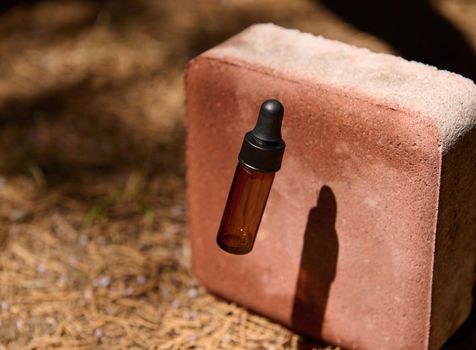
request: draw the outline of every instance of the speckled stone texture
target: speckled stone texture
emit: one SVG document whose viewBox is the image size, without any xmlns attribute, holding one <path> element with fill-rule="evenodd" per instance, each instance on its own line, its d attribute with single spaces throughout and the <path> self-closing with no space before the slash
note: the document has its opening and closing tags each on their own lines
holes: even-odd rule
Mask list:
<svg viewBox="0 0 476 350">
<path fill-rule="evenodd" d="M 428 66 L 271 25 L 256 25 L 191 61 L 186 74 L 187 110 L 187 144 L 189 223 L 194 271 L 203 284 L 212 291 L 302 332 L 349 349 L 438 349 L 466 318 L 471 308 L 471 289 L 475 280 L 476 256 L 475 203 L 476 183 L 476 87 L 469 79 Z M 233 256 L 221 251 L 214 243 L 244 133 L 252 128 L 261 102 L 268 98 L 279 98 L 285 106 L 283 133 L 287 146 L 282 169 L 276 177 L 254 249 L 248 256 Z"/>
</svg>

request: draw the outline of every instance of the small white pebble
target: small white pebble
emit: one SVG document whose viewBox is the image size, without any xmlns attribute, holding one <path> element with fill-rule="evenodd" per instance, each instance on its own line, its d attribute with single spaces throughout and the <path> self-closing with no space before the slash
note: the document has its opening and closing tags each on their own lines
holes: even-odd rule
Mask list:
<svg viewBox="0 0 476 350">
<path fill-rule="evenodd" d="M 182 305 L 181 301 L 176 299 L 176 301 L 175 299 L 172 303 L 172 306 L 175 308 L 180 308 Z"/>
<path fill-rule="evenodd" d="M 222 342 L 226 344 L 230 343 L 231 339 L 231 335 L 228 333 L 226 333 L 222 338 Z"/>
<path fill-rule="evenodd" d="M 4 311 L 8 311 L 10 307 L 9 303 L 5 301 L 1 301 L 0 306 L 3 312 Z"/>
<path fill-rule="evenodd" d="M 137 277 L 136 275 L 136 279 L 137 283 L 142 285 L 143 284 L 146 282 L 146 278 L 142 275 L 138 275 Z"/>
<path fill-rule="evenodd" d="M 180 216 L 180 215 L 184 214 L 185 210 L 184 211 L 184 206 L 180 204 L 173 206 L 170 211 L 172 215 L 176 216 Z"/>
<path fill-rule="evenodd" d="M 170 298 L 171 294 L 170 290 L 167 288 L 166 287 L 162 288 L 159 286 L 158 288 L 163 298 L 168 299 Z"/>
<path fill-rule="evenodd" d="M 46 267 L 41 263 L 37 265 L 36 270 L 38 273 L 42 273 L 46 272 Z"/>
<path fill-rule="evenodd" d="M 96 338 L 101 338 L 103 336 L 103 332 L 100 328 L 96 328 L 94 333 Z"/>
<path fill-rule="evenodd" d="M 185 319 L 189 320 L 193 320 L 197 318 L 198 314 L 196 313 L 198 312 L 193 311 L 185 313 Z"/>
<path fill-rule="evenodd" d="M 175 235 L 179 233 L 181 231 L 182 227 L 182 225 L 175 224 L 171 224 L 165 228 L 163 233 L 166 237 L 170 237 Z"/>
<path fill-rule="evenodd" d="M 57 326 L 57 322 L 55 318 L 51 317 L 46 317 L 44 320 L 46 323 L 47 324 L 52 326 L 55 327 Z M 32 319 L 30 319 L 29 322 L 29 324 L 33 324 Z"/>
<path fill-rule="evenodd" d="M 23 322 L 20 320 L 16 320 L 15 325 L 18 330 L 22 328 L 23 326 Z"/>
<path fill-rule="evenodd" d="M 64 287 L 66 284 L 68 280 L 68 277 L 66 273 L 62 273 L 60 277 L 57 281 L 57 283 L 59 287 Z"/>
<path fill-rule="evenodd" d="M 96 287 L 100 288 L 104 288 L 108 287 L 111 283 L 111 278 L 108 276 L 102 276 L 94 280 L 93 285 Z"/>
<path fill-rule="evenodd" d="M 11 226 L 9 231 L 9 235 L 13 236 L 17 235 L 20 231 L 18 227 L 19 226 Z"/>
<path fill-rule="evenodd" d="M 81 234 L 79 237 L 79 241 L 80 245 L 85 246 L 89 243 L 89 239 L 85 234 Z"/>
<path fill-rule="evenodd" d="M 16 209 L 14 210 L 13 210 L 10 216 L 10 220 L 13 222 L 18 223 L 23 223 L 31 220 L 32 216 L 32 213 L 24 209 Z"/>
<path fill-rule="evenodd" d="M 193 299 L 195 299 L 199 294 L 198 290 L 194 288 L 192 288 L 188 290 L 188 296 Z"/>
<path fill-rule="evenodd" d="M 84 294 L 84 298 L 87 300 L 91 300 L 93 295 L 91 291 L 92 290 L 86 289 L 88 290 L 85 290 Z"/>
</svg>

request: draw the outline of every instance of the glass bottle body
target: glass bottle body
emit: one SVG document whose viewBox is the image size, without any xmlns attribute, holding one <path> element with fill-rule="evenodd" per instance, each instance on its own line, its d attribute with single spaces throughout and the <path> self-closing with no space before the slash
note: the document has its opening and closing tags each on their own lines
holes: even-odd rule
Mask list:
<svg viewBox="0 0 476 350">
<path fill-rule="evenodd" d="M 274 178 L 276 172 L 259 172 L 251 169 L 240 163 L 238 163 L 221 222 L 217 237 L 217 244 L 224 250 L 233 254 L 244 254 L 249 253 L 252 249 L 265 207 Z"/>
</svg>

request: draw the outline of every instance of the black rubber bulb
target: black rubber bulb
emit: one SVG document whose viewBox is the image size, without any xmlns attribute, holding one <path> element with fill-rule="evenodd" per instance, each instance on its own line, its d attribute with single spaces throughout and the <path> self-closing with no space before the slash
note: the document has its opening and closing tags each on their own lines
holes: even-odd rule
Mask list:
<svg viewBox="0 0 476 350">
<path fill-rule="evenodd" d="M 260 140 L 270 142 L 278 142 L 281 138 L 281 128 L 284 111 L 283 105 L 278 101 L 274 99 L 270 99 L 263 102 L 261 106 L 257 122 L 255 128 L 251 131 L 252 135 Z"/>
</svg>

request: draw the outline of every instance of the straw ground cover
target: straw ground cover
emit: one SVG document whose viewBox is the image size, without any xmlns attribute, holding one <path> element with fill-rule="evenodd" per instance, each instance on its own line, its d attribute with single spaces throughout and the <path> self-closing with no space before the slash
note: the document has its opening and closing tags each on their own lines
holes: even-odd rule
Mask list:
<svg viewBox="0 0 476 350">
<path fill-rule="evenodd" d="M 182 73 L 188 59 L 253 23 L 270 21 L 324 35 L 378 51 L 392 52 L 392 48 L 372 35 L 359 32 L 317 2 L 304 1 L 192 1 L 24 1 L 1 4 L 0 26 L 0 349 L 91 349 L 95 348 L 170 349 L 326 349 L 323 345 L 304 339 L 279 325 L 210 294 L 200 286 L 190 272 L 186 220 Z M 463 0 L 439 4 L 463 29 L 471 27 L 468 13 L 475 13 L 475 6 Z"/>
</svg>

